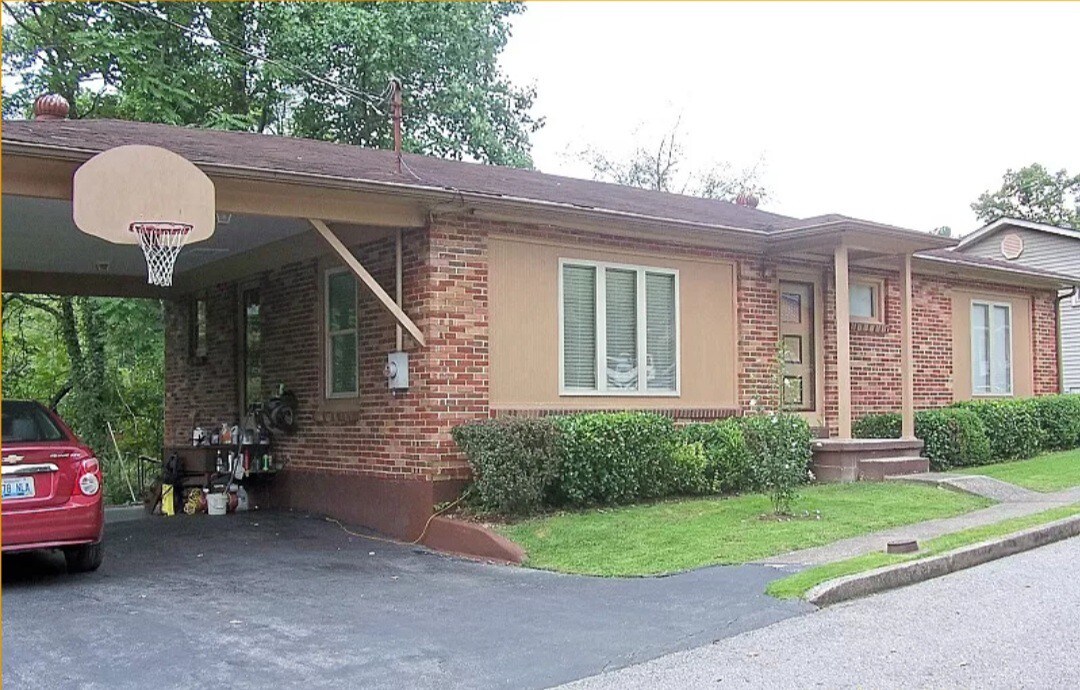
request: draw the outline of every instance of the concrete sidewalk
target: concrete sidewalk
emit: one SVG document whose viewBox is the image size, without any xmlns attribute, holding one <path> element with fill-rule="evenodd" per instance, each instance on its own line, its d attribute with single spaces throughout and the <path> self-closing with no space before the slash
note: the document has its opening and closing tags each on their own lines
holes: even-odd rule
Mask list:
<svg viewBox="0 0 1080 690">
<path fill-rule="evenodd" d="M 777 567 L 804 568 L 841 560 L 884 549 L 888 541 L 895 539 L 915 539 L 923 541 L 947 534 L 1041 512 L 1052 508 L 1080 502 L 1080 486 L 1058 492 L 1041 494 L 997 480 L 974 482 L 972 476 L 937 473 L 904 477 L 903 481 L 916 481 L 981 495 L 1003 501 L 996 505 L 961 515 L 902 526 L 847 539 L 821 546 L 768 557 L 755 563 Z"/>
</svg>

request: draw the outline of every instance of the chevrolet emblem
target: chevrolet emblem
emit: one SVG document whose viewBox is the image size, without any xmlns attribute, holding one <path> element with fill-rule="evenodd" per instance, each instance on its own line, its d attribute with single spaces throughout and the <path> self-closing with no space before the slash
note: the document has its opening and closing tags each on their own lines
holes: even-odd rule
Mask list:
<svg viewBox="0 0 1080 690">
<path fill-rule="evenodd" d="M 15 454 L 3 455 L 3 464 L 12 464 L 17 463 L 23 460 L 24 456 L 19 455 Z"/>
</svg>

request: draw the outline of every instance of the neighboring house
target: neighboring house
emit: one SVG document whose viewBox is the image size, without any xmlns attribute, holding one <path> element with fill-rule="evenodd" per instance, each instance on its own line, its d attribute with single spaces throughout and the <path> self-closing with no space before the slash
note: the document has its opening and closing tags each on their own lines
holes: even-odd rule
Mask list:
<svg viewBox="0 0 1080 690">
<path fill-rule="evenodd" d="M 710 420 L 776 406 L 778 342 L 787 346 L 783 384 L 788 402 L 843 449 L 854 419 L 871 412 L 903 411 L 908 435 L 914 410 L 979 396 L 1038 396 L 1059 390 L 1056 298 L 1072 281 L 1052 272 L 947 251 L 952 239 L 838 215 L 798 219 L 730 203 L 484 165 L 405 154 L 400 173 L 393 153 L 316 141 L 108 120 L 4 122 L 3 131 L 4 290 L 166 297 L 166 443 L 189 443 L 193 426 L 236 420 L 247 401 L 262 399 L 281 382 L 299 397 L 298 431 L 275 449 L 289 464 L 262 501 L 329 514 L 405 538 L 418 535 L 435 504 L 457 495 L 469 470 L 449 435 L 453 426 L 481 418 L 619 409 L 653 410 L 683 420 Z M 213 238 L 180 254 L 175 285 L 168 292 L 146 286 L 138 250 L 104 243 L 77 232 L 71 223 L 72 174 L 93 153 L 131 142 L 171 148 L 199 166 L 215 181 L 220 224 Z M 323 221 L 375 281 L 368 286 L 312 228 Z M 384 371 L 389 352 L 406 351 L 409 388 L 392 391 Z"/>
<path fill-rule="evenodd" d="M 1080 230 L 1017 219 L 1001 218 L 963 237 L 954 250 L 967 255 L 987 258 L 1060 273 L 1076 277 L 1076 282 L 1080 284 Z M 1066 292 L 1059 304 L 1062 378 L 1064 391 L 1080 393 L 1080 291 L 1074 289 Z"/>
</svg>

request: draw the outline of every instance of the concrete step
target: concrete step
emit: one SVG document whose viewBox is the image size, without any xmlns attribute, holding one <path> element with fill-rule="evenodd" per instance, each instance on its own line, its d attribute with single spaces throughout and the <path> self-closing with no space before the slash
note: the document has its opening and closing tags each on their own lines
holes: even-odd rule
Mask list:
<svg viewBox="0 0 1080 690">
<path fill-rule="evenodd" d="M 858 462 L 859 479 L 863 481 L 881 481 L 888 477 L 924 473 L 929 470 L 929 460 L 919 456 L 901 456 L 897 457 L 862 459 Z"/>
</svg>

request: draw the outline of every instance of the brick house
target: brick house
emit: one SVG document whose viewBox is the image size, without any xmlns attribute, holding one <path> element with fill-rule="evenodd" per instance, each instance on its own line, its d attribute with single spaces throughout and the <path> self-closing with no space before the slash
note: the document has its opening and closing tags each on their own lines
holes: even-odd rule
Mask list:
<svg viewBox="0 0 1080 690">
<path fill-rule="evenodd" d="M 166 443 L 188 443 L 192 426 L 236 419 L 245 405 L 284 384 L 300 398 L 298 432 L 276 448 L 289 464 L 261 499 L 270 506 L 312 509 L 401 537 L 416 536 L 435 504 L 457 495 L 469 473 L 449 434 L 454 426 L 477 418 L 613 409 L 651 409 L 684 420 L 710 420 L 776 404 L 778 343 L 784 343 L 783 389 L 788 402 L 839 449 L 849 448 L 852 420 L 870 412 L 901 411 L 910 437 L 913 411 L 976 396 L 1027 396 L 1059 392 L 1057 294 L 1075 280 L 1051 272 L 951 252 L 949 239 L 836 214 L 799 220 L 750 207 L 517 170 L 409 155 L 398 173 L 394 153 L 313 141 L 129 122 L 97 121 L 5 121 L 3 135 L 5 244 L 3 278 L 5 290 L 162 297 L 166 299 Z M 219 219 L 213 239 L 183 250 L 172 290 L 146 287 L 138 257 L 78 234 L 70 222 L 71 176 L 78 165 L 97 152 L 132 142 L 172 149 L 197 165 L 215 181 Z M 407 352 L 408 389 L 391 390 L 384 372 L 388 353 Z M 35 249 L 43 242 L 67 243 L 62 258 Z"/>
</svg>

